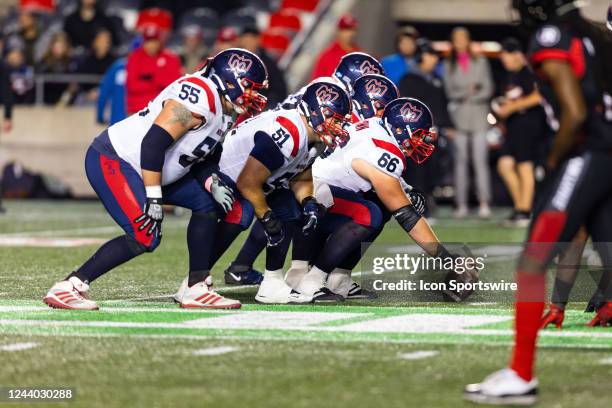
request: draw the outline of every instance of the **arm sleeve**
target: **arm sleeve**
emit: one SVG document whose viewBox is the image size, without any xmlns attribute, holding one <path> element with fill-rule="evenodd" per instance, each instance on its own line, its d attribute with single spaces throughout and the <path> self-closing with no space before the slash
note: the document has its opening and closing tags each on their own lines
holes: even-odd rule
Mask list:
<svg viewBox="0 0 612 408">
<path fill-rule="evenodd" d="M 259 161 L 272 173 L 282 167 L 286 159 L 276 144 L 268 134 L 262 131 L 258 131 L 254 136 L 254 140 L 255 144 L 250 153 L 250 155 Z"/>
</svg>

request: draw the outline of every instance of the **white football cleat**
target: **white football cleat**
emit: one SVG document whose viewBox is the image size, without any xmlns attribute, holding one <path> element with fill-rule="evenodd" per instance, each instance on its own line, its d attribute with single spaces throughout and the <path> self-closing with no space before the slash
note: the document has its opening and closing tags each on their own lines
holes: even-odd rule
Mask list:
<svg viewBox="0 0 612 408">
<path fill-rule="evenodd" d="M 98 310 L 99 308 L 95 301 L 90 300 L 88 295 L 89 285 L 85 283 L 78 278 L 74 276 L 67 280 L 59 282 L 52 286 L 43 300 L 44 303 L 53 308 L 61 309 L 80 310 Z"/>
<path fill-rule="evenodd" d="M 509 368 L 505 368 L 494 373 L 485 378 L 482 383 L 466 385 L 464 392 L 464 398 L 470 401 L 483 404 L 498 405 L 532 405 L 536 403 L 538 391 L 538 381 L 534 378 L 530 381 L 526 381 L 520 377 L 515 371 Z"/>
<path fill-rule="evenodd" d="M 293 304 L 312 303 L 312 297 L 300 293 L 292 289 L 283 279 L 282 270 L 276 271 L 270 271 L 266 270 L 264 274 L 264 278 L 260 285 L 257 293 L 255 299 L 257 302 L 267 304 Z"/>
<path fill-rule="evenodd" d="M 176 294 L 173 295 L 173 299 L 176 303 L 180 303 L 180 299 L 183 297 L 184 291 L 188 288 L 188 284 L 189 276 L 187 276 L 181 283 L 178 290 Z M 209 291 L 213 290 L 213 283 L 211 275 L 208 275 L 204 282 L 207 286 Z"/>
<path fill-rule="evenodd" d="M 345 299 L 374 299 L 377 297 L 375 293 L 365 290 L 357 283 L 352 280 L 351 275 L 351 271 L 346 269 L 336 268 L 329 275 L 326 283 L 326 287 L 333 292 L 340 295 Z"/>
<path fill-rule="evenodd" d="M 227 298 L 210 289 L 206 281 L 206 280 L 196 284 L 191 287 L 186 287 L 178 300 L 178 302 L 181 308 L 221 309 L 237 309 L 241 307 L 240 301 Z"/>
<path fill-rule="evenodd" d="M 284 279 L 287 284 L 288 285 L 295 290 L 304 276 L 305 276 L 308 271 L 309 267 L 308 261 L 292 261 L 290 269 L 287 272 Z"/>
</svg>

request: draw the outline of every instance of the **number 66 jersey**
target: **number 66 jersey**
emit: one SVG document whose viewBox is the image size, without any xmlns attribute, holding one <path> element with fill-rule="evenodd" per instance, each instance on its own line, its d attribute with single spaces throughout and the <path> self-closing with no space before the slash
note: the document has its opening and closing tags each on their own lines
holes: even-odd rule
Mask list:
<svg viewBox="0 0 612 408">
<path fill-rule="evenodd" d="M 141 175 L 140 157 L 142 141 L 145 135 L 163 108 L 164 102 L 168 100 L 177 101 L 190 111 L 194 116 L 203 118 L 200 126 L 189 131 L 180 138 L 170 147 L 166 150 L 164 165 L 162 171 L 162 185 L 167 185 L 179 179 L 187 173 L 191 165 L 211 152 L 222 137 L 229 124 L 223 112 L 220 97 L 215 85 L 210 79 L 197 75 L 188 75 L 178 79 L 167 87 L 141 111 L 108 128 L 108 133 L 111 144 L 118 156 L 130 164 Z"/>
<path fill-rule="evenodd" d="M 312 168 L 315 184 L 323 183 L 355 192 L 368 192 L 373 188 L 370 182 L 357 174 L 352 167 L 352 161 L 356 159 L 362 159 L 384 173 L 400 180 L 406 166 L 406 160 L 395 139 L 381 124 L 379 118 L 372 118 L 353 124 L 346 128 L 350 136 L 349 140 L 344 146 L 336 148 L 332 154 L 324 158 L 320 157 L 315 160 Z"/>
</svg>

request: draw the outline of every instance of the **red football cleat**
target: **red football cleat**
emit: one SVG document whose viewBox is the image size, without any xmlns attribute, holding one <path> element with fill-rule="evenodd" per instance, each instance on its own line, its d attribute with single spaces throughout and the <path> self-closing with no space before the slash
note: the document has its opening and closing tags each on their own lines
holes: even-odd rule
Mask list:
<svg viewBox="0 0 612 408">
<path fill-rule="evenodd" d="M 554 324 L 557 329 L 561 329 L 564 319 L 564 310 L 558 307 L 551 303 L 549 310 L 543 317 L 541 322 L 540 329 L 545 329 L 549 324 Z"/>
<path fill-rule="evenodd" d="M 598 309 L 595 317 L 588 324 L 589 327 L 594 327 L 599 326 L 603 327 L 608 326 L 612 326 L 612 301 L 607 301 L 603 306 Z"/>
</svg>

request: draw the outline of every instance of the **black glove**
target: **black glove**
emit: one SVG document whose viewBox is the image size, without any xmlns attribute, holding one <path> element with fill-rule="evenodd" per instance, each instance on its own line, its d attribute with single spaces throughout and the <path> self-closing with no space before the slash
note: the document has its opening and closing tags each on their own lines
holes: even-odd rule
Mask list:
<svg viewBox="0 0 612 408">
<path fill-rule="evenodd" d="M 145 205 L 143 214 L 134 220 L 135 224 L 141 223 L 137 231 L 141 231 L 148 227 L 146 234 L 149 236 L 155 233 L 159 236 L 161 235 L 161 223 L 163 219 L 163 215 L 162 198 L 147 198 L 147 201 Z"/>
<path fill-rule="evenodd" d="M 426 203 L 427 201 L 425 195 L 421 192 L 413 188 L 412 190 L 407 193 L 415 209 L 419 213 L 422 217 L 426 211 Z"/>
<path fill-rule="evenodd" d="M 268 242 L 267 245 L 273 247 L 279 245 L 283 240 L 285 236 L 283 225 L 281 221 L 275 217 L 274 213 L 269 209 L 260 220 L 264 229 L 266 237 Z"/>
<path fill-rule="evenodd" d="M 325 207 L 316 201 L 315 197 L 309 196 L 302 200 L 302 205 L 303 209 L 302 213 L 304 221 L 304 224 L 302 230 L 304 235 L 308 235 L 315 231 L 319 222 L 319 220 L 323 218 L 325 214 Z"/>
<path fill-rule="evenodd" d="M 454 271 L 449 271 L 446 275 L 444 280 L 447 289 L 442 291 L 443 297 L 445 301 L 456 302 L 460 302 L 466 300 L 473 292 L 473 290 L 463 290 L 459 291 L 450 289 L 450 282 L 455 281 L 459 283 L 477 283 L 479 280 L 479 272 L 476 268 L 472 269 L 467 268 L 461 273 Z M 474 258 L 472 252 L 466 247 L 464 247 L 465 255 L 461 255 L 448 252 L 445 247 L 441 247 L 438 256 L 444 259 L 449 258 L 469 257 Z"/>
</svg>

